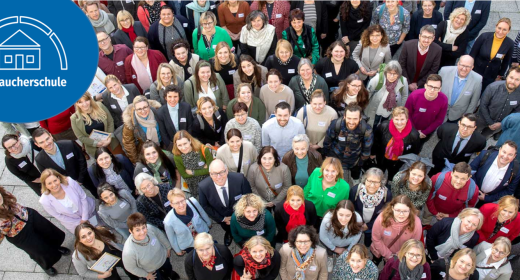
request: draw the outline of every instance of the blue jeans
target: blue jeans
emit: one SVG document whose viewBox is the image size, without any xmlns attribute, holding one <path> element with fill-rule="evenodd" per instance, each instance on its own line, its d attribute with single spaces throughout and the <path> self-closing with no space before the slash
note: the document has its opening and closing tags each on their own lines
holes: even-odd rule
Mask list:
<svg viewBox="0 0 520 280">
<path fill-rule="evenodd" d="M 469 54 L 470 53 L 473 46 L 476 40 L 476 39 L 469 41 L 467 45 L 466 52 L 466 54 Z"/>
</svg>

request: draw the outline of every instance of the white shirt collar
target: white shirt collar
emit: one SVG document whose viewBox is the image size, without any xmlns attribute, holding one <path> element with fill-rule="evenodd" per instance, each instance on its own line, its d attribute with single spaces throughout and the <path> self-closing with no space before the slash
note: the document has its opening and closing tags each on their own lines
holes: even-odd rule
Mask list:
<svg viewBox="0 0 520 280">
<path fill-rule="evenodd" d="M 215 187 L 218 189 L 216 190 L 221 190 L 219 189 L 223 187 L 227 189 L 228 189 L 228 180 L 229 180 L 228 178 L 223 186 L 221 186 L 217 185 L 213 180 Z M 228 192 L 229 194 L 229 191 Z"/>
<path fill-rule="evenodd" d="M 418 43 L 418 49 L 421 54 L 422 55 L 426 54 L 429 50 L 429 45 L 428 47 L 425 51 L 421 50 L 420 43 L 419 41 Z"/>
<path fill-rule="evenodd" d="M 483 262 L 487 267 L 492 266 L 496 269 L 498 270 L 502 264 L 503 263 L 507 260 L 507 257 L 505 257 L 501 260 L 497 262 L 492 263 L 488 265 L 487 262 L 491 256 L 491 254 L 492 248 L 490 248 L 484 251 L 487 257 L 483 260 Z"/>
<path fill-rule="evenodd" d="M 498 154 L 493 163 L 493 165 L 495 165 L 497 169 L 497 170 L 502 171 L 507 170 L 507 167 L 508 169 L 510 163 L 503 167 L 502 168 L 498 167 L 498 159 L 499 155 Z"/>
<path fill-rule="evenodd" d="M 129 97 L 129 92 L 127 90 L 124 86 L 121 86 L 124 92 L 125 93 L 123 98 L 118 98 L 116 95 L 111 93 L 111 97 L 114 99 L 119 100 L 123 100 L 124 97 L 125 99 L 128 95 Z"/>
</svg>

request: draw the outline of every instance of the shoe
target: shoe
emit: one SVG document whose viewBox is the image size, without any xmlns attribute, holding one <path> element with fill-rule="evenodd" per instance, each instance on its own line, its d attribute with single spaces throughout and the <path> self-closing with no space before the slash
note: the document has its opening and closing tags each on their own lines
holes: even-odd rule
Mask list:
<svg viewBox="0 0 520 280">
<path fill-rule="evenodd" d="M 498 133 L 497 133 L 493 135 L 493 139 L 496 141 L 498 141 L 498 140 L 500 137 L 502 133 L 500 132 Z"/>
<path fill-rule="evenodd" d="M 68 250 L 70 249 L 64 247 L 60 247 L 58 250 L 63 256 L 67 256 L 71 255 L 71 250 Z"/>
<path fill-rule="evenodd" d="M 224 242 L 225 246 L 230 246 L 232 242 L 232 238 L 230 233 L 226 232 L 224 238 Z"/>
<path fill-rule="evenodd" d="M 56 276 L 57 274 L 57 270 L 55 268 L 51 267 L 51 268 L 44 270 L 46 274 L 48 274 L 50 276 Z"/>
</svg>

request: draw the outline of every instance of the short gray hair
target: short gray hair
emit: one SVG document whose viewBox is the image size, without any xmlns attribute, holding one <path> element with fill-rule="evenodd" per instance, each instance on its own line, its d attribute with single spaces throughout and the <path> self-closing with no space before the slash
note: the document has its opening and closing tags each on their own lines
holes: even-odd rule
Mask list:
<svg viewBox="0 0 520 280">
<path fill-rule="evenodd" d="M 134 178 L 134 181 L 136 188 L 141 195 L 143 194 L 143 193 L 140 187 L 143 182 L 147 180 L 152 182 L 154 185 L 158 185 L 159 184 L 157 180 L 154 177 L 147 173 L 144 172 L 139 174 Z"/>
<path fill-rule="evenodd" d="M 391 60 L 391 61 L 387 63 L 384 69 L 385 79 L 388 72 L 394 71 L 399 74 L 399 78 L 402 74 L 402 70 L 401 66 L 398 61 L 395 60 Z"/>
<path fill-rule="evenodd" d="M 423 34 L 424 30 L 425 31 L 431 34 L 435 35 L 436 32 L 434 27 L 431 25 L 427 25 L 423 26 L 420 30 L 420 34 Z"/>
<path fill-rule="evenodd" d="M 309 66 L 313 71 L 314 67 L 311 61 L 307 58 L 301 58 L 299 62 L 297 68 L 299 74 L 300 68 L 304 65 L 309 65 Z"/>
<path fill-rule="evenodd" d="M 387 179 L 384 172 L 380 169 L 375 167 L 372 167 L 366 171 L 361 180 L 362 183 L 365 184 L 365 180 L 366 182 L 368 176 L 376 176 L 380 178 L 381 183 L 380 187 L 386 187 Z"/>
<path fill-rule="evenodd" d="M 250 12 L 246 19 L 246 27 L 248 31 L 252 29 L 252 24 L 251 22 L 258 17 L 259 17 L 262 19 L 263 23 L 262 29 L 268 24 L 268 20 L 266 15 L 261 11 L 257 10 L 254 10 Z"/>
<path fill-rule="evenodd" d="M 292 143 L 292 147 L 294 147 L 294 144 L 300 142 L 306 142 L 308 148 L 310 145 L 310 141 L 309 137 L 305 134 L 299 134 L 295 136 L 294 137 Z"/>
<path fill-rule="evenodd" d="M 194 249 L 198 249 L 206 245 L 210 245 L 212 246 L 215 244 L 213 238 L 209 233 L 202 232 L 198 234 L 197 234 L 194 240 Z"/>
</svg>

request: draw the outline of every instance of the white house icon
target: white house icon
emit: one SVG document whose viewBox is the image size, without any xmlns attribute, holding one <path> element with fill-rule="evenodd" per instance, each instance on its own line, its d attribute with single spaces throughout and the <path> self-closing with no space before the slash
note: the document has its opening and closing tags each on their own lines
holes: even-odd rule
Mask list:
<svg viewBox="0 0 520 280">
<path fill-rule="evenodd" d="M 18 30 L 3 42 L 0 45 L 0 70 L 40 70 L 41 66 L 41 46 L 21 30 Z"/>
</svg>

